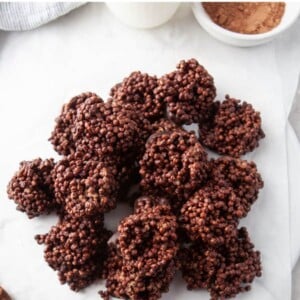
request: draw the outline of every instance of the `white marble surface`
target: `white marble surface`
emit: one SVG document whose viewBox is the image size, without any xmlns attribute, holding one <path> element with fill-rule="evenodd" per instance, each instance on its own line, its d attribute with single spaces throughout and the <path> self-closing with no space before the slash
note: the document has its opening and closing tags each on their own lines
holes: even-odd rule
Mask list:
<svg viewBox="0 0 300 300">
<path fill-rule="evenodd" d="M 252 291 L 238 297 L 238 299 L 291 299 L 291 269 L 299 251 L 295 224 L 291 220 L 290 208 L 298 206 L 290 202 L 288 174 L 287 161 L 296 150 L 298 145 L 290 127 L 287 132 L 286 122 L 296 88 L 300 64 L 300 38 L 297 32 L 300 22 L 278 40 L 266 45 L 251 49 L 240 49 L 224 45 L 216 41 L 205 33 L 186 9 L 181 9 L 173 20 L 159 28 L 147 31 L 126 28 L 111 16 L 103 4 L 89 4 L 54 22 L 33 31 L 20 33 L 0 33 L 0 132 L 1 136 L 0 159 L 0 283 L 18 300 L 56 299 L 61 300 L 98 299 L 97 292 L 101 287 L 99 282 L 77 294 L 59 284 L 55 273 L 43 261 L 43 249 L 34 242 L 33 235 L 47 231 L 55 222 L 53 215 L 28 221 L 26 216 L 16 211 L 14 203 L 8 200 L 5 191 L 6 184 L 21 160 L 42 157 L 56 156 L 47 140 L 61 105 L 72 96 L 87 90 L 95 91 L 105 99 L 111 86 L 133 70 L 138 69 L 159 75 L 172 70 L 179 59 L 195 57 L 214 75 L 220 98 L 227 93 L 249 101 L 262 112 L 263 124 L 267 137 L 261 144 L 260 148 L 247 157 L 256 162 L 265 180 L 265 187 L 248 218 L 244 220 L 257 247 L 262 251 L 264 276 L 255 281 Z M 162 299 L 209 299 L 206 292 L 186 292 L 178 277 L 168 293 Z M 298 189 L 293 189 L 295 196 Z"/>
</svg>

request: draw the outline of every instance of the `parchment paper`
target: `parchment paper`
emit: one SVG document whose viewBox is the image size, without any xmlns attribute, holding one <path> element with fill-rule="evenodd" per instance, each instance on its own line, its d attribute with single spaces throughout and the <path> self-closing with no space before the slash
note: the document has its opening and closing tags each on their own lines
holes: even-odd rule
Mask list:
<svg viewBox="0 0 300 300">
<path fill-rule="evenodd" d="M 54 125 L 54 120 L 60 111 L 62 104 L 74 95 L 84 91 L 93 91 L 106 99 L 110 87 L 134 70 L 139 70 L 159 75 L 172 71 L 179 60 L 194 57 L 200 61 L 214 77 L 220 100 L 227 94 L 251 102 L 257 110 L 261 111 L 266 138 L 261 142 L 261 146 L 247 157 L 255 161 L 265 181 L 265 186 L 247 218 L 241 223 L 247 225 L 252 239 L 262 253 L 263 267 L 263 276 L 254 282 L 252 292 L 241 295 L 237 299 L 281 300 L 290 299 L 291 271 L 290 207 L 288 181 L 286 129 L 288 112 L 294 97 L 299 69 L 300 38 L 297 32 L 298 24 L 277 41 L 259 47 L 243 49 L 227 46 L 215 40 L 202 30 L 188 10 L 182 8 L 173 20 L 159 28 L 147 31 L 130 29 L 118 22 L 108 11 L 104 5 L 92 4 L 83 7 L 58 20 L 36 30 L 22 33 L 0 33 L 0 233 L 0 282 L 15 299 L 38 300 L 62 300 L 99 299 L 96 292 L 102 288 L 99 282 L 79 293 L 71 292 L 67 286 L 60 285 L 56 274 L 43 260 L 43 247 L 36 244 L 33 238 L 35 234 L 46 232 L 56 221 L 54 215 L 28 220 L 26 216 L 15 210 L 15 204 L 6 197 L 6 185 L 21 160 L 29 160 L 40 156 L 44 158 L 57 156 L 47 140 Z M 162 299 L 209 299 L 208 292 L 187 292 L 179 274 L 168 293 Z"/>
</svg>

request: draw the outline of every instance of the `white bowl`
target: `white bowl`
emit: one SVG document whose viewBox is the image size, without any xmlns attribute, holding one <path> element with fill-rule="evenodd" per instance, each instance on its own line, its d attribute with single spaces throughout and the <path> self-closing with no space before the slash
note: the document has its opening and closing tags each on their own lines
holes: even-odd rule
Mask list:
<svg viewBox="0 0 300 300">
<path fill-rule="evenodd" d="M 276 37 L 281 33 L 290 27 L 296 20 L 299 15 L 300 11 L 300 2 L 286 2 L 284 14 L 281 21 L 279 25 L 270 31 L 265 33 L 257 34 L 244 34 L 233 32 L 223 28 L 212 21 L 200 2 L 192 4 L 193 13 L 199 24 L 210 34 L 217 39 L 225 43 L 236 46 L 243 47 L 249 47 L 262 44 L 270 41 Z"/>
<path fill-rule="evenodd" d="M 180 3 L 173 2 L 107 2 L 106 4 L 113 14 L 121 21 L 127 25 L 132 27 L 139 28 L 151 28 L 156 27 L 168 21 L 175 13 Z"/>
</svg>

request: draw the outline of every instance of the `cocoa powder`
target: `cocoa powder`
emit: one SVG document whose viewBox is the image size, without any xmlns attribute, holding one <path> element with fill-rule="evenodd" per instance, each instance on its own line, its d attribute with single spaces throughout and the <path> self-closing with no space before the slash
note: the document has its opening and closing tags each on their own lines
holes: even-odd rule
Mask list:
<svg viewBox="0 0 300 300">
<path fill-rule="evenodd" d="M 256 34 L 268 32 L 277 26 L 281 20 L 285 10 L 285 2 L 203 2 L 203 7 L 214 23 L 222 27 L 231 31 L 246 34 Z"/>
</svg>

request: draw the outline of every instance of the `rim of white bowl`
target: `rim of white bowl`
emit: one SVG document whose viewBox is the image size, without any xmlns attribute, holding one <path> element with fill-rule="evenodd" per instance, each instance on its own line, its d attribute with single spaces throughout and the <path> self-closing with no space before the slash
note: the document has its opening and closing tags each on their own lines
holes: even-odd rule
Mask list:
<svg viewBox="0 0 300 300">
<path fill-rule="evenodd" d="M 300 12 L 300 2 L 285 2 L 285 4 L 289 6 L 293 6 L 296 11 L 292 18 L 287 19 L 284 23 L 280 23 L 273 29 L 267 32 L 258 34 L 246 34 L 234 32 L 224 28 L 220 26 L 213 22 L 202 6 L 202 2 L 195 2 L 191 5 L 196 18 L 199 22 L 202 22 L 209 26 L 216 31 L 226 36 L 231 38 L 235 38 L 241 40 L 260 40 L 272 37 L 282 32 L 288 28 L 296 21 L 299 16 Z M 197 17 L 201 17 L 201 21 L 199 21 Z M 284 14 L 287 12 L 285 10 Z M 282 19 L 285 16 L 283 15 Z"/>
</svg>

